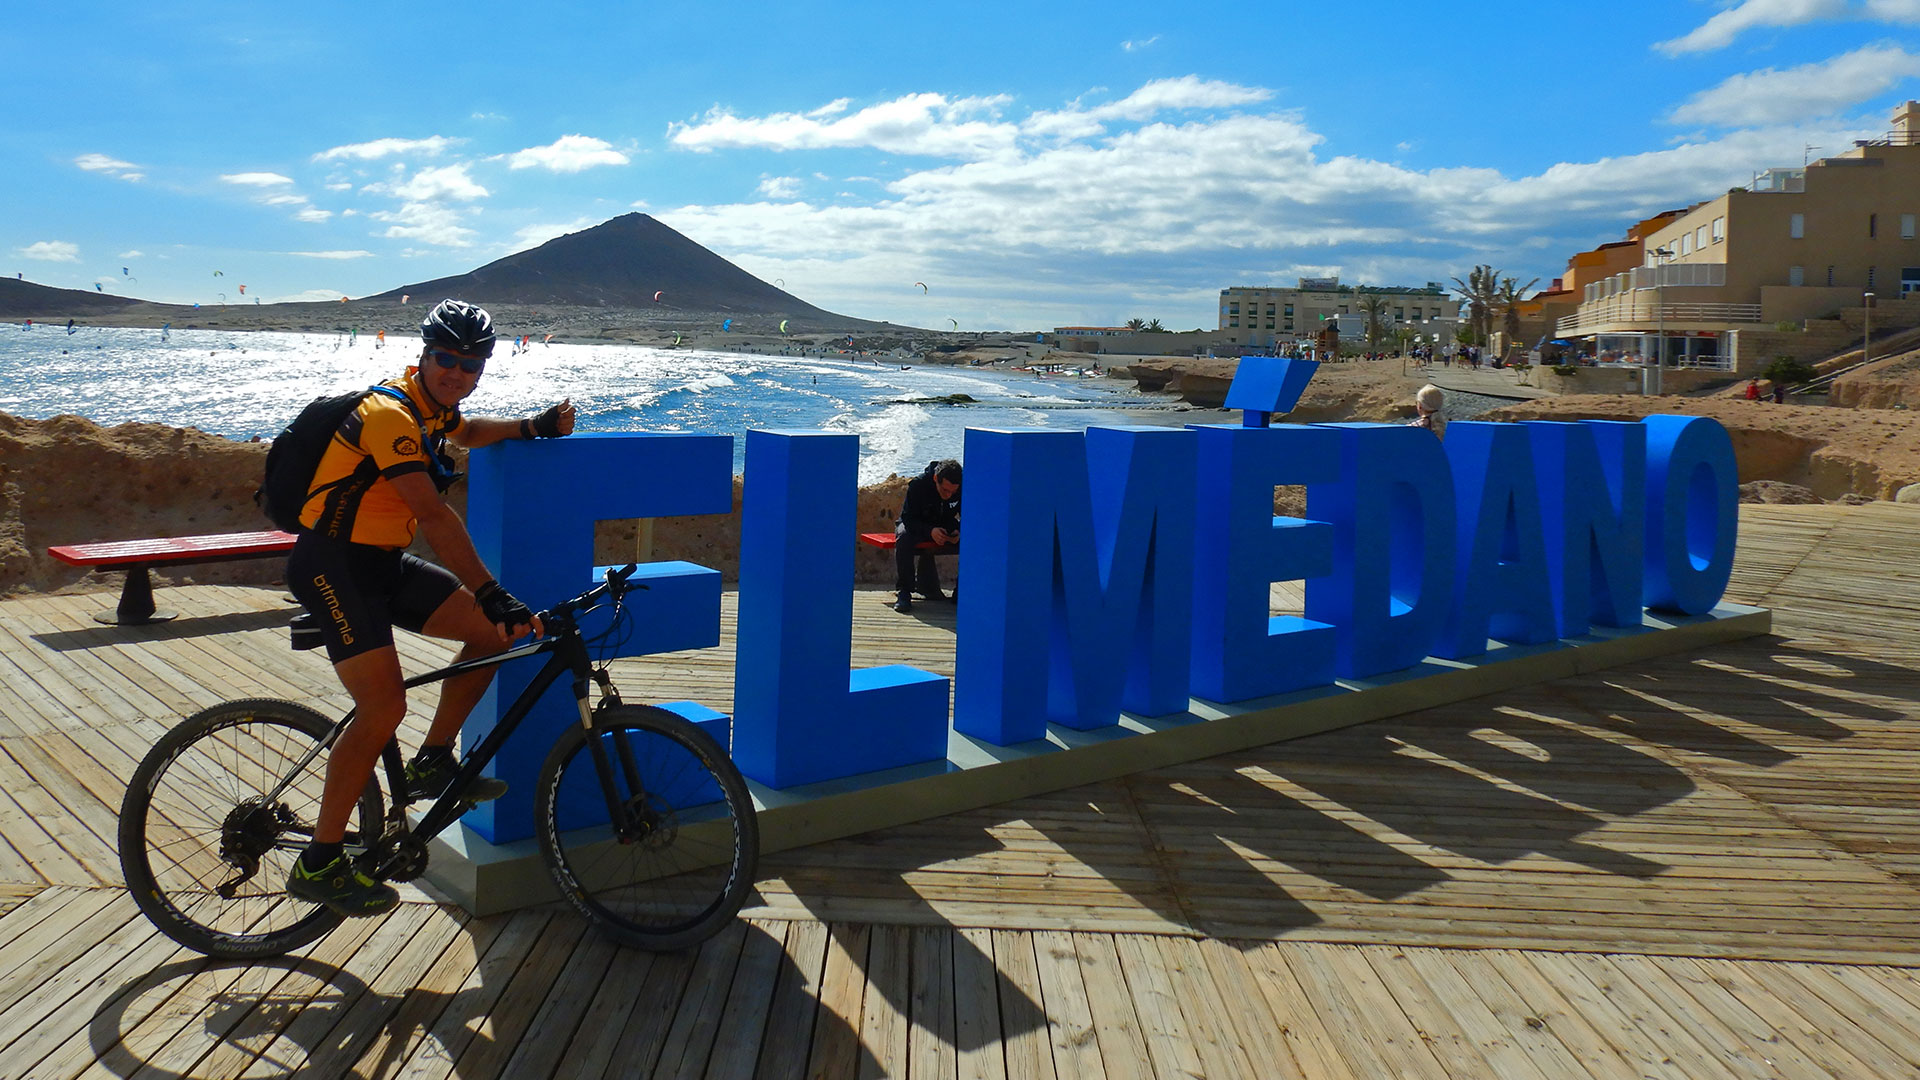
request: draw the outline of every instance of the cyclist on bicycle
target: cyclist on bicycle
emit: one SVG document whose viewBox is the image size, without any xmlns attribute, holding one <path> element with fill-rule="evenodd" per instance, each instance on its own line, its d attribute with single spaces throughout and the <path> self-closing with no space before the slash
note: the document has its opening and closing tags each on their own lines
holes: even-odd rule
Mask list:
<svg viewBox="0 0 1920 1080">
<path fill-rule="evenodd" d="M 438 445 L 443 437 L 472 449 L 508 439 L 564 437 L 575 427 L 570 400 L 523 420 L 463 416 L 458 406 L 476 387 L 496 341 L 490 315 L 477 306 L 449 298 L 432 309 L 420 326 L 424 345 L 418 364 L 384 385 L 398 389 L 408 400 L 371 392 L 337 429 L 317 468 L 301 516 L 302 531 L 287 561 L 289 590 L 317 619 L 336 672 L 355 704 L 356 717 L 331 750 L 313 841 L 292 870 L 286 892 L 350 916 L 377 915 L 395 906 L 397 891 L 357 870 L 341 850 L 350 813 L 405 712 L 403 677 L 393 642 L 393 626 L 462 643 L 461 660 L 496 652 L 527 630 L 543 632 L 537 617 L 495 581 L 442 492 L 458 477 Z M 438 799 L 457 772 L 452 741 L 492 680 L 491 668 L 446 679 L 422 750 L 406 765 L 407 798 Z M 500 797 L 505 782 L 482 776 L 464 795 L 474 803 Z M 424 534 L 445 569 L 406 553 L 417 529 Z"/>
</svg>

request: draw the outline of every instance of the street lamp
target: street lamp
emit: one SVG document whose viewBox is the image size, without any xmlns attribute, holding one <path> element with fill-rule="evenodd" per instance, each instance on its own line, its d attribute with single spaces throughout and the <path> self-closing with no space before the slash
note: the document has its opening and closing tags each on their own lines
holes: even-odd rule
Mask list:
<svg viewBox="0 0 1920 1080">
<path fill-rule="evenodd" d="M 1875 295 L 1873 291 L 1864 292 L 1863 316 L 1863 364 L 1870 360 L 1871 340 L 1871 311 Z"/>
<path fill-rule="evenodd" d="M 1655 257 L 1656 307 L 1658 343 L 1657 341 L 1655 373 L 1650 393 L 1657 395 L 1663 393 L 1663 380 L 1666 361 L 1667 344 L 1664 332 L 1664 307 L 1663 296 L 1664 278 L 1663 267 L 1666 261 L 1675 255 L 1670 247 L 1661 247 L 1653 250 L 1651 254 Z"/>
</svg>

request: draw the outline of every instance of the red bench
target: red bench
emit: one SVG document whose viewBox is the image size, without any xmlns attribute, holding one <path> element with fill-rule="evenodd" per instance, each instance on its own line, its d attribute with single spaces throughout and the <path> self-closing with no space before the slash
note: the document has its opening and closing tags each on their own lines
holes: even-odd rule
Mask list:
<svg viewBox="0 0 1920 1080">
<path fill-rule="evenodd" d="M 896 546 L 897 534 L 891 532 L 858 534 L 858 542 L 886 550 L 893 550 Z M 928 541 L 917 544 L 917 550 L 932 555 L 958 554 L 958 546 L 954 544 L 941 545 Z"/>
<path fill-rule="evenodd" d="M 140 625 L 175 618 L 175 612 L 155 610 L 149 568 L 155 566 L 169 566 L 285 556 L 295 544 L 295 535 L 277 531 L 256 532 L 117 541 L 51 546 L 46 550 L 52 557 L 68 564 L 102 570 L 126 570 L 128 575 L 116 610 L 96 614 L 94 620 L 111 625 Z"/>
</svg>

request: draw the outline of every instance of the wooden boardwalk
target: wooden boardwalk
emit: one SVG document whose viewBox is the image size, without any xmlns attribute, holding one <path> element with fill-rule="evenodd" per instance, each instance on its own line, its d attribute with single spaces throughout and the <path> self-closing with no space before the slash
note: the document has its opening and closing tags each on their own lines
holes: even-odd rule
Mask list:
<svg viewBox="0 0 1920 1080">
<path fill-rule="evenodd" d="M 747 921 L 694 953 L 654 957 L 613 948 L 553 907 L 476 920 L 416 892 L 391 916 L 350 924 L 284 963 L 212 965 L 153 933 L 119 887 L 113 832 L 123 779 L 158 732 L 180 714 L 233 696 L 284 696 L 334 710 L 344 704 L 323 659 L 285 649 L 286 607 L 273 590 L 193 586 L 166 591 L 180 621 L 131 631 L 90 623 L 109 594 L 0 600 L 0 1077 L 185 1076 L 579 1077 L 583 1076 L 1240 1077 L 1916 1077 L 1920 1066 L 1920 510 L 1881 503 L 1863 507 L 1747 507 L 1731 599 L 1773 607 L 1776 636 L 1515 691 L 1341 731 L 778 854 L 766 859 Z M 951 613 L 938 605 L 895 616 L 874 593 L 856 597 L 855 663 L 899 660 L 951 672 Z M 621 685 L 730 708 L 731 648 L 620 663 Z M 437 644 L 407 639 L 404 661 L 417 668 L 447 655 Z"/>
</svg>

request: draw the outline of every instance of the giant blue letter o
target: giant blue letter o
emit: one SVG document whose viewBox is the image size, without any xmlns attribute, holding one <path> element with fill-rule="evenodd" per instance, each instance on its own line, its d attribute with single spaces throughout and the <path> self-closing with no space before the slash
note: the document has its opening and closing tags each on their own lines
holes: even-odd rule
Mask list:
<svg viewBox="0 0 1920 1080">
<path fill-rule="evenodd" d="M 1730 579 L 1737 536 L 1738 474 L 1731 441 L 1725 429 L 1712 418 L 1665 415 L 1644 418 L 1647 436 L 1644 603 L 1647 608 L 1696 615 L 1711 611 L 1721 598 Z"/>
</svg>

